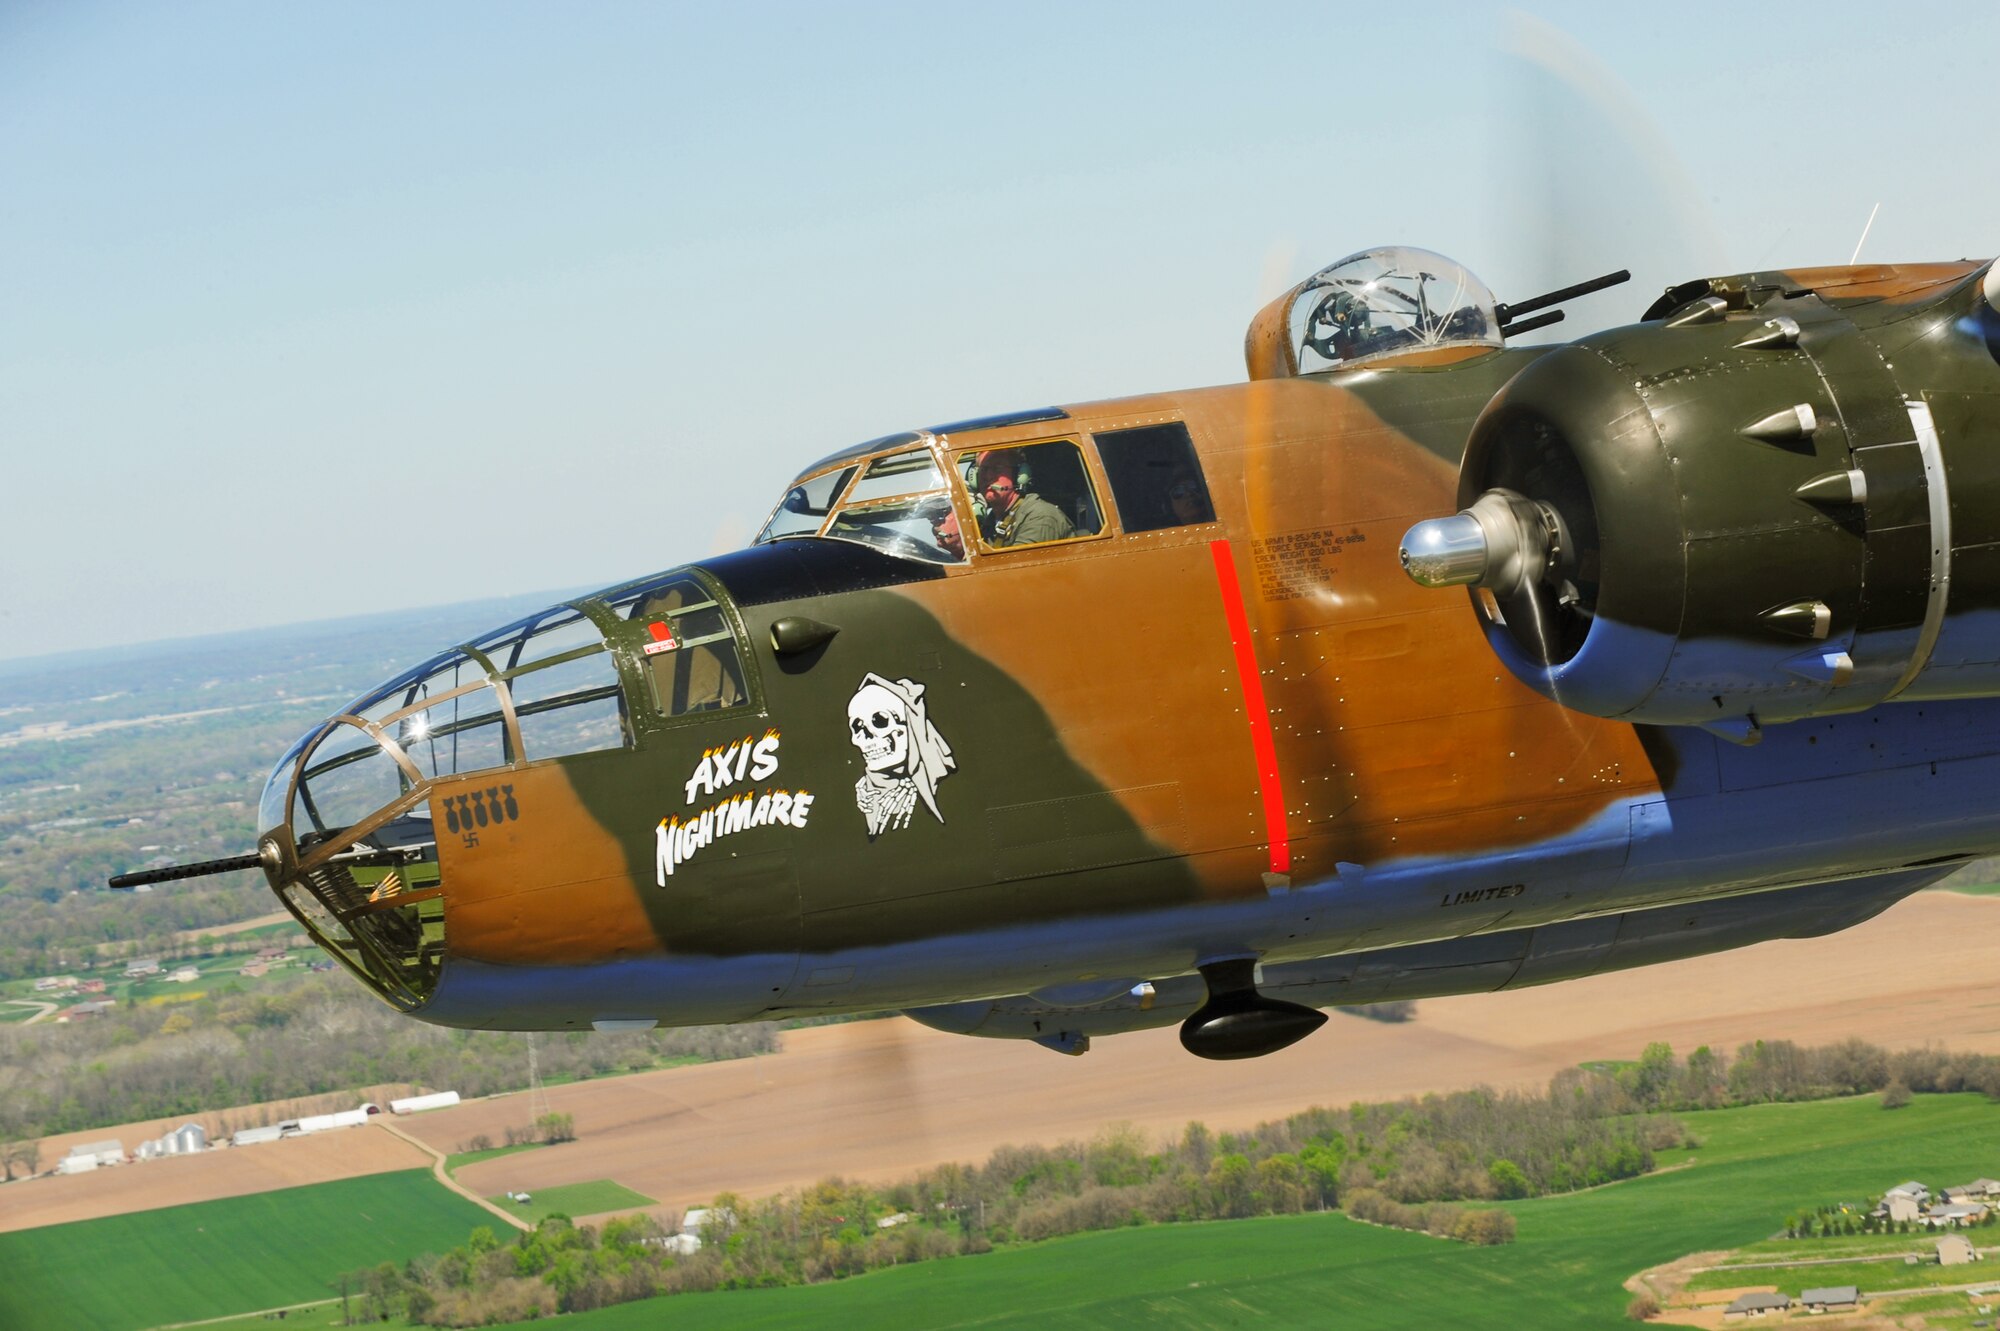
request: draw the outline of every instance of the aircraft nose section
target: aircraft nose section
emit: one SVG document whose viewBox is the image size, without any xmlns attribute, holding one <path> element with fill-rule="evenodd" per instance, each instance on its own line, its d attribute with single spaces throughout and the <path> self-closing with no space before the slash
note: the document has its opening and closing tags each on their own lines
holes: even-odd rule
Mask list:
<svg viewBox="0 0 2000 1331">
<path fill-rule="evenodd" d="M 320 946 L 389 1002 L 407 1011 L 422 1007 L 435 991 L 444 956 L 445 902 L 431 794 L 436 782 L 466 772 L 505 765 L 519 738 L 515 710 L 481 652 L 448 651 L 382 684 L 300 737 L 276 764 L 259 801 L 259 859 L 276 895 Z"/>
<path fill-rule="evenodd" d="M 382 683 L 301 737 L 276 764 L 259 803 L 259 857 L 275 893 L 320 945 L 392 1004 L 413 1011 L 432 1000 L 444 961 L 446 901 L 454 861 L 438 851 L 441 833 L 456 847 L 490 826 L 517 820 L 514 792 L 520 770 L 539 761 L 629 746 L 633 740 L 624 684 L 606 636 L 611 629 L 636 636 L 644 624 L 630 617 L 656 579 L 611 601 L 588 599 L 537 612 L 442 653 Z"/>
<path fill-rule="evenodd" d="M 276 895 L 318 944 L 377 993 L 405 1012 L 419 1009 L 434 992 L 443 957 L 443 892 L 426 782 L 409 778 L 407 753 L 390 736 L 339 717 L 308 732 L 275 767 L 260 804 L 259 860 Z"/>
</svg>

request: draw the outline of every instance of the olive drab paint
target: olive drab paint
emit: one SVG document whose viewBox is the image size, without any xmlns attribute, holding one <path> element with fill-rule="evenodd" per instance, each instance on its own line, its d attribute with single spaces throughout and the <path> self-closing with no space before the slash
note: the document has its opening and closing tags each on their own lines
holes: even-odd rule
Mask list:
<svg viewBox="0 0 2000 1331">
<path fill-rule="evenodd" d="M 1982 292 L 1987 266 L 1972 263 L 1762 272 L 1677 287 L 1637 323 L 1556 348 L 1516 349 L 1475 278 L 1422 320 L 1364 301 L 1335 264 L 1260 312 L 1246 337 L 1249 382 L 1050 408 L 883 437 L 807 467 L 754 547 L 612 589 L 443 657 L 335 718 L 345 750 L 309 735 L 273 774 L 260 853 L 281 901 L 366 984 L 422 1019 L 475 1028 L 588 1029 L 593 1021 L 711 1022 L 896 1008 L 945 1029 L 1084 1048 L 1090 1036 L 1198 1017 L 1234 976 L 1308 1007 L 1528 984 L 1852 924 L 2000 841 L 2000 659 L 2000 318 Z M 1405 533 L 1501 492 L 1475 548 L 1470 591 L 1417 585 L 1398 560 Z M 1008 545 L 974 486 L 1003 467 L 1061 517 L 1047 542 Z M 400 742 L 419 707 L 493 765 L 445 772 L 437 740 Z M 382 793 L 374 810 L 336 811 L 334 796 L 372 771 Z M 1399 281 L 1432 277 L 1378 250 L 1361 257 Z M 552 663 L 590 679 L 561 693 Z"/>
</svg>

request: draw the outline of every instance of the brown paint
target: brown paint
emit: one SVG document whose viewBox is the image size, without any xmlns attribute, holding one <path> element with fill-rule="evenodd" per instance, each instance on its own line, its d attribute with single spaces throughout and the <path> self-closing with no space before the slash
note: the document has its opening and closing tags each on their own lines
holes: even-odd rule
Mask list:
<svg viewBox="0 0 2000 1331">
<path fill-rule="evenodd" d="M 1441 855 L 1528 844 L 1572 830 L 1629 789 L 1658 789 L 1650 765 L 1630 726 L 1571 713 L 1512 679 L 1493 657 L 1467 603 L 1420 589 L 1403 574 L 1396 552 L 1402 534 L 1413 522 L 1457 509 L 1454 468 L 1391 427 L 1354 394 L 1332 385 L 1284 381 L 1254 385 L 1238 459 L 1253 526 L 1259 536 L 1328 530 L 1363 537 L 1322 558 L 1313 594 L 1268 601 L 1246 586 L 1259 615 L 1272 704 L 1289 731 L 1280 742 L 1287 770 L 1311 782 L 1318 844 L 1303 856 L 1312 870 L 1392 855 Z M 1351 637 L 1362 650 L 1342 650 Z"/>
<path fill-rule="evenodd" d="M 623 846 L 585 809 L 563 767 L 550 762 L 509 771 L 521 816 L 476 830 L 477 846 L 465 845 L 465 836 L 439 833 L 440 874 L 448 894 L 446 937 L 452 953 L 492 963 L 565 963 L 598 961 L 657 952 L 662 946 L 636 895 Z M 437 800 L 490 785 L 488 776 L 438 784 Z"/>
<path fill-rule="evenodd" d="M 1963 260 L 1937 263 L 1840 266 L 1783 270 L 1784 277 L 1802 287 L 1813 290 L 1829 301 L 1884 300 L 1894 303 L 1911 303 L 1935 295 L 1937 288 L 1966 278 L 1984 266 L 1983 261 Z"/>
<path fill-rule="evenodd" d="M 1076 436 L 1179 416 L 1189 422 L 1220 520 L 1232 543 L 1277 738 L 1282 786 L 1301 873 L 1331 873 L 1335 862 L 1522 847 L 1575 829 L 1619 797 L 1659 788 L 1651 763 L 1631 727 L 1570 712 L 1513 680 L 1493 657 L 1465 601 L 1425 592 L 1403 576 L 1395 550 L 1409 524 L 1456 508 L 1454 468 L 1395 429 L 1335 380 L 1278 380 L 1074 408 Z M 1201 546 L 1217 529 L 1213 524 L 1126 536 L 1110 524 L 1103 539 L 983 555 L 973 566 L 978 578 L 946 597 L 935 584 L 908 589 L 958 642 L 1029 687 L 1076 760 L 1112 791 L 1177 780 L 1183 792 L 1184 821 L 1154 832 L 1176 855 L 1193 856 L 1209 896 L 1261 893 L 1267 842 L 1249 733 L 1218 597 Z M 1274 540 L 1297 535 L 1339 549 L 1291 569 L 1291 585 L 1276 599 L 1261 559 Z M 1127 664 L 1144 664 L 1143 686 L 1135 688 Z M 996 600 L 1016 608 L 1007 618 L 989 612 Z"/>
</svg>

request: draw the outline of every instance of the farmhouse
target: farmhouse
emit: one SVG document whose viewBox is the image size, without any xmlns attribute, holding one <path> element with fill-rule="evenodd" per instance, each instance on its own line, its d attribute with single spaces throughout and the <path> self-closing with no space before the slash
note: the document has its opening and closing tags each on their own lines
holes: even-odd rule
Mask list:
<svg viewBox="0 0 2000 1331">
<path fill-rule="evenodd" d="M 161 965 L 158 959 L 143 959 L 130 962 L 123 973 L 125 978 L 142 978 L 159 974 L 161 969 Z"/>
<path fill-rule="evenodd" d="M 1885 1195 L 1882 1205 L 1872 1213 L 1879 1217 L 1886 1216 L 1891 1222 L 1914 1222 L 1919 1220 L 1922 1214 L 1921 1204 L 1915 1197 L 1902 1193 L 1892 1193 Z"/>
<path fill-rule="evenodd" d="M 1783 1312 L 1792 1308 L 1792 1299 L 1780 1293 L 1747 1293 L 1740 1296 L 1724 1308 L 1725 1319 L 1742 1319 L 1750 1317 L 1763 1317 L 1775 1312 Z"/>
<path fill-rule="evenodd" d="M 197 967 L 190 965 L 178 967 L 167 976 L 168 981 L 176 983 L 189 983 L 199 979 L 200 973 Z"/>
<path fill-rule="evenodd" d="M 1945 1188 L 1942 1194 L 1944 1200 L 1949 1203 L 1962 1203 L 2000 1199 L 2000 1181 L 1982 1178 L 1968 1184 Z"/>
<path fill-rule="evenodd" d="M 1806 1289 L 1798 1302 L 1810 1313 L 1816 1314 L 1831 1311 L 1853 1311 L 1859 1305 L 1858 1286 L 1846 1286 Z"/>
<path fill-rule="evenodd" d="M 1943 1266 L 1951 1266 L 1967 1264 L 1979 1260 L 1979 1255 L 1971 1241 L 1963 1235 L 1953 1234 L 1939 1239 L 1936 1246 L 1939 1263 Z"/>
<path fill-rule="evenodd" d="M 116 1006 L 115 1000 L 104 999 L 87 1001 L 75 1004 L 59 1013 L 56 1020 L 62 1022 L 96 1017 L 114 1010 Z"/>
<path fill-rule="evenodd" d="M 734 1225 L 735 1218 L 732 1209 L 696 1207 L 685 1212 L 679 1233 L 665 1240 L 662 1245 L 681 1255 L 687 1255 L 699 1250 L 703 1242 L 702 1235 L 704 1230 L 715 1229 L 726 1231 Z"/>
<path fill-rule="evenodd" d="M 697 1207 L 685 1212 L 679 1232 L 653 1240 L 646 1241 L 681 1256 L 689 1256 L 699 1251 L 703 1245 L 701 1231 L 711 1223 L 726 1225 L 733 1223 L 733 1213 L 726 1208 L 719 1210 Z"/>
<path fill-rule="evenodd" d="M 1980 1223 L 1991 1209 L 1985 1203 L 1966 1203 L 1962 1204 L 1942 1204 L 1928 1208 L 1921 1217 L 1921 1223 L 1932 1228 L 1956 1228 Z"/>
</svg>

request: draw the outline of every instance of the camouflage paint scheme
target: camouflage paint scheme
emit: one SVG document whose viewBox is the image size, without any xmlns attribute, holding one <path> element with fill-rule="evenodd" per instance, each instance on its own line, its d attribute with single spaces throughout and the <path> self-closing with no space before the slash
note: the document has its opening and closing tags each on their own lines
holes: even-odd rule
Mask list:
<svg viewBox="0 0 2000 1331">
<path fill-rule="evenodd" d="M 746 705 L 663 718 L 646 690 L 646 626 L 593 608 L 623 679 L 628 746 L 408 786 L 393 813 L 506 787 L 519 812 L 471 837 L 436 835 L 436 887 L 422 894 L 435 976 L 414 992 L 386 990 L 368 960 L 304 903 L 290 828 L 267 829 L 266 864 L 282 897 L 362 979 L 417 1017 L 450 1025 L 523 1029 L 717 1022 L 898 1007 L 943 1028 L 1079 1047 L 1078 1037 L 1176 1021 L 1202 1000 L 1198 963 L 1238 955 L 1260 959 L 1265 990 L 1317 1006 L 1533 983 L 1853 924 L 2000 842 L 2000 701 L 2000 334 L 1979 293 L 1981 264 L 1751 274 L 1677 289 L 1643 323 L 1560 350 L 1448 350 L 1341 373 L 1296 376 L 1268 309 L 1247 339 L 1250 383 L 1094 403 L 922 436 L 944 471 L 963 452 L 1066 439 L 1080 446 L 1106 518 L 1102 534 L 936 566 L 821 537 L 779 540 L 698 565 L 742 643 Z M 1555 702 L 1459 594 L 1416 586 L 1395 553 L 1407 528 L 1470 502 L 1459 464 L 1483 411 L 1531 365 L 1579 356 L 1632 369 L 1670 440 L 1677 495 L 1636 467 L 1615 502 L 1679 515 L 1704 537 L 1661 541 L 1665 556 L 1603 609 L 1704 658 L 1694 690 L 1785 698 L 1801 717 L 1743 748 L 1693 724 L 1642 725 Z M 1771 636 L 1753 622 L 1776 571 L 1834 602 L 1835 629 L 1905 633 L 1923 610 L 1929 534 L 1873 539 L 1876 522 L 1769 499 L 1896 429 L 1905 397 L 1929 402 L 1949 465 L 1954 573 L 1933 686 L 1857 713 L 1836 706 L 1839 689 L 1763 682 Z M 915 682 L 953 764 L 903 824 L 871 837 L 854 793 L 864 770 L 847 708 L 868 677 Z M 1126 533 L 1092 441 L 1105 432 L 1176 420 L 1187 425 L 1214 504 L 1215 522 Z M 739 788 L 811 794 L 809 814 L 720 836 L 664 873 L 661 829 L 737 792 L 689 786 L 708 753 L 743 754 L 772 731 L 767 777 Z M 1768 312 L 1742 294 L 1773 291 L 1842 336 L 1820 360 L 1733 349 Z M 1736 425 L 1808 399 L 1832 422 L 1807 454 L 1744 444 Z M 804 651 L 776 652 L 772 625 L 789 616 L 838 630 Z M 1874 588 L 1889 564 L 1918 587 L 1889 609 L 1829 581 Z M 1713 323 L 1674 329 L 1673 311 L 1717 294 L 1734 304 Z M 960 485 L 952 498 L 965 531 L 975 523 Z"/>
</svg>

